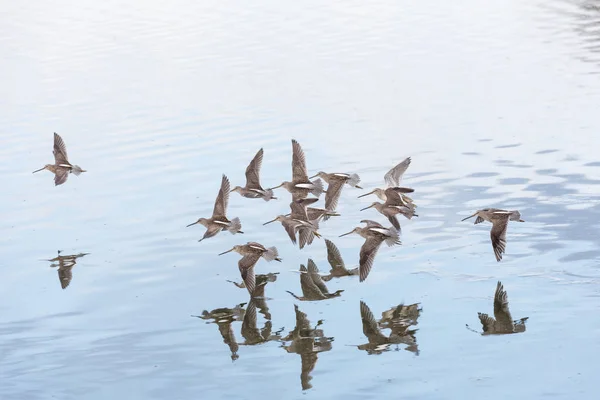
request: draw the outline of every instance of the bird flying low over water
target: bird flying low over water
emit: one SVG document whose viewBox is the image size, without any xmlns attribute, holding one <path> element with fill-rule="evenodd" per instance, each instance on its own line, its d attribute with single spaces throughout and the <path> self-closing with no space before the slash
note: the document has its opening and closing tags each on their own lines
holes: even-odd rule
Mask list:
<svg viewBox="0 0 600 400">
<path fill-rule="evenodd" d="M 226 230 L 233 234 L 242 233 L 240 219 L 236 217 L 230 220 L 226 217 L 226 213 L 230 191 L 230 184 L 228 178 L 224 175 L 223 175 L 220 189 L 217 196 L 214 207 L 212 217 L 208 218 L 201 218 L 192 224 L 186 225 L 189 227 L 198 224 L 204 225 L 207 229 L 203 237 L 199 241 L 215 236 L 221 231 Z"/>
<path fill-rule="evenodd" d="M 262 147 L 256 154 L 255 156 L 248 166 L 245 173 L 246 179 L 246 187 L 235 186 L 231 191 L 240 193 L 241 196 L 248 198 L 261 198 L 266 201 L 277 198 L 273 196 L 273 192 L 272 189 L 264 189 L 260 183 L 260 171 L 264 153 Z"/>
<path fill-rule="evenodd" d="M 369 206 L 360 210 L 362 211 L 374 207 L 379 212 L 388 218 L 396 230 L 400 231 L 401 227 L 396 215 L 400 214 L 404 215 L 407 219 L 411 219 L 414 216 L 419 216 L 414 213 L 415 209 L 412 203 L 405 204 L 401 197 L 401 195 L 392 189 L 388 188 L 385 192 L 387 200 L 383 203 L 375 202 Z"/>
<path fill-rule="evenodd" d="M 397 245 L 401 244 L 398 233 L 394 228 L 385 228 L 380 224 L 374 221 L 368 220 L 362 220 L 361 223 L 365 223 L 366 227 L 363 228 L 359 227 L 354 228 L 352 231 L 342 235 L 340 237 L 355 233 L 356 233 L 366 239 L 360 250 L 359 273 L 359 281 L 362 282 L 366 279 L 373 265 L 375 257 L 379 249 L 380 245 L 384 242 L 389 246 Z"/>
<path fill-rule="evenodd" d="M 310 193 L 317 197 L 321 195 L 323 191 L 323 184 L 321 180 L 310 181 L 308 177 L 305 155 L 300 145 L 296 140 L 292 139 L 292 148 L 293 152 L 292 163 L 292 182 L 285 181 L 272 189 L 283 187 L 291 193 L 292 193 L 294 199 L 304 198 Z"/>
<path fill-rule="evenodd" d="M 311 204 L 319 200 L 315 198 L 293 200 L 290 204 L 291 212 L 289 216 L 283 215 L 279 215 L 274 219 L 263 224 L 266 225 L 279 220 L 293 243 L 296 244 L 296 233 L 299 233 L 299 246 L 301 250 L 304 246 L 312 244 L 314 237 L 321 237 L 317 230 L 318 230 L 318 220 L 310 221 L 308 218 L 307 209 L 307 205 Z"/>
<path fill-rule="evenodd" d="M 360 181 L 360 177 L 356 174 L 334 173 L 326 173 L 322 171 L 310 178 L 320 177 L 329 185 L 326 191 L 325 204 L 325 210 L 334 211 L 337 207 L 344 185 L 346 184 L 350 186 L 362 189 L 358 184 Z"/>
<path fill-rule="evenodd" d="M 510 211 L 493 208 L 485 208 L 487 209 L 478 210 L 472 215 L 463 219 L 462 221 L 477 216 L 474 224 L 478 224 L 484 221 L 492 222 L 492 227 L 490 233 L 491 240 L 493 248 L 497 261 L 501 261 L 506 249 L 506 233 L 509 220 L 513 221 L 524 222 L 521 218 L 520 212 L 516 210 Z"/>
<path fill-rule="evenodd" d="M 334 243 L 327 239 L 325 239 L 326 246 L 327 250 L 327 260 L 331 267 L 331 269 L 328 275 L 322 277 L 324 281 L 328 281 L 335 277 L 340 277 L 358 275 L 359 273 L 359 269 L 358 267 L 351 270 L 346 269 L 345 264 L 342 258 L 340 251 Z"/>
<path fill-rule="evenodd" d="M 372 194 L 376 195 L 383 201 L 387 201 L 386 189 L 390 189 L 399 194 L 404 204 L 405 203 L 412 203 L 412 199 L 404 194 L 414 192 L 414 189 L 400 186 L 403 175 L 408 168 L 411 162 L 411 158 L 408 157 L 387 172 L 384 177 L 384 180 L 386 184 L 386 188 L 377 188 L 370 192 L 357 197 L 363 197 Z"/>
<path fill-rule="evenodd" d="M 77 165 L 74 165 L 69 162 L 65 143 L 59 134 L 54 133 L 54 141 L 53 152 L 55 160 L 55 164 L 47 164 L 42 168 L 32 172 L 35 173 L 46 169 L 55 174 L 55 186 L 61 185 L 67 181 L 69 173 L 73 173 L 77 176 L 83 172 L 88 172 Z"/>
<path fill-rule="evenodd" d="M 221 255 L 231 252 L 236 252 L 242 256 L 238 263 L 238 267 L 242 278 L 247 289 L 251 296 L 255 293 L 256 281 L 254 267 L 261 257 L 270 262 L 275 260 L 279 262 L 283 261 L 278 256 L 278 252 L 276 247 L 267 248 L 259 243 L 253 242 L 249 242 L 244 245 L 236 245 L 230 250 L 218 254 Z"/>
</svg>

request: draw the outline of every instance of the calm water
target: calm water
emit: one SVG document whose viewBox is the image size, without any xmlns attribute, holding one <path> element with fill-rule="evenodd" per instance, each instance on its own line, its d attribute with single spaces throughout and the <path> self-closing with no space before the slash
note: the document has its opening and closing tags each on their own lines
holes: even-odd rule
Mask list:
<svg viewBox="0 0 600 400">
<path fill-rule="evenodd" d="M 215 1 L 171 3 L 163 2 L 8 2 L 0 11 L 0 74 L 1 158 L 0 281 L 0 399 L 137 399 L 316 398 L 322 399 L 407 398 L 596 398 L 600 348 L 600 269 L 600 112 L 600 3 L 596 1 L 422 2 L 304 2 L 292 5 L 269 0 L 243 3 Z M 414 188 L 419 218 L 401 221 L 403 247 L 382 248 L 366 283 L 348 277 L 328 282 L 330 290 L 345 289 L 341 297 L 320 302 L 298 302 L 285 291 L 301 292 L 296 269 L 312 257 L 323 273 L 329 271 L 323 240 L 301 251 L 292 245 L 279 224 L 260 225 L 288 209 L 289 194 L 278 190 L 279 201 L 251 201 L 232 193 L 229 215 L 241 217 L 245 235 L 222 234 L 199 244 L 204 228 L 184 226 L 211 212 L 222 172 L 236 185 L 244 182 L 244 169 L 259 147 L 264 147 L 263 186 L 273 186 L 290 177 L 291 137 L 303 144 L 310 171 L 358 172 L 366 189 L 379 186 L 387 169 L 407 156 L 414 158 L 403 182 Z M 250 240 L 279 248 L 283 264 L 259 262 L 256 273 L 280 272 L 266 288 L 267 304 L 258 304 L 257 325 L 267 342 L 241 328 L 247 304 L 218 322 L 191 316 L 248 302 L 248 294 L 226 280 L 240 281 L 236 256 L 215 254 Z M 393 305 L 421 303 L 414 344 L 398 344 L 371 354 L 356 347 L 368 343 L 361 326 L 361 299 L 378 319 Z M 357 211 L 373 200 L 356 198 L 362 191 L 347 187 L 341 196 L 339 217 L 326 222 L 320 232 L 338 246 L 348 267 L 357 266 L 361 237 L 336 237 L 352 229 L 362 218 L 384 219 L 373 210 Z M 514 318 L 529 317 L 525 334 L 482 337 L 466 329 L 465 324 L 480 330 L 477 312 L 491 313 L 496 280 L 504 282 Z M 509 225 L 507 252 L 502 263 L 496 263 L 489 241 L 489 226 L 458 222 L 479 207 L 519 209 L 527 223 Z M 72 161 L 90 171 L 55 188 L 50 172 L 30 173 L 52 160 L 52 131 L 63 135 Z M 311 354 L 301 354 L 303 347 L 284 340 L 296 327 L 295 303 L 319 334 Z M 77 259 L 70 285 L 64 290 L 52 261 L 60 249 L 63 255 L 90 253 Z"/>
</svg>

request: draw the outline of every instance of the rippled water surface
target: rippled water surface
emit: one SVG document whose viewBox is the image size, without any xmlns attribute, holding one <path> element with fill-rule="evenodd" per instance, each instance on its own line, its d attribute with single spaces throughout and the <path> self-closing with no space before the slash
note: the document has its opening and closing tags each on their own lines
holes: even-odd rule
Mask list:
<svg viewBox="0 0 600 400">
<path fill-rule="evenodd" d="M 134 399 L 317 398 L 321 399 L 596 398 L 600 348 L 600 205 L 600 1 L 566 1 L 464 2 L 329 1 L 177 2 L 7 2 L 0 11 L 0 117 L 0 170 L 2 178 L 0 240 L 0 399 Z M 311 257 L 323 273 L 330 271 L 323 238 L 301 251 L 292 245 L 279 224 L 261 224 L 288 210 L 290 195 L 279 188 L 277 201 L 266 202 L 231 195 L 228 215 L 241 217 L 244 235 L 224 233 L 198 244 L 205 228 L 184 226 L 211 212 L 223 172 L 237 185 L 244 183 L 244 169 L 259 148 L 265 148 L 262 181 L 267 188 L 290 178 L 291 138 L 302 143 L 310 171 L 357 172 L 366 190 L 382 185 L 385 171 L 409 155 L 413 161 L 402 182 L 412 187 L 419 217 L 402 221 L 402 247 L 382 247 L 366 283 L 350 276 L 326 282 L 331 291 L 344 290 L 341 297 L 316 302 L 298 301 L 285 291 L 301 293 L 297 269 Z M 227 281 L 240 281 L 236 255 L 216 255 L 249 239 L 278 248 L 284 263 L 258 262 L 256 273 L 279 272 L 266 287 L 264 301 L 249 303 L 248 293 Z M 356 197 L 365 191 L 345 187 L 338 209 L 342 215 L 325 222 L 319 232 L 337 245 L 348 268 L 356 267 L 361 237 L 338 237 L 366 218 L 386 221 L 373 210 L 358 212 L 373 199 Z M 404 339 L 388 345 L 368 345 L 360 315 L 365 306 L 386 328 L 385 310 L 417 302 L 421 310 Z M 493 297 L 498 279 L 505 285 L 514 319 L 528 317 L 527 331 L 519 334 L 480 336 L 465 327 L 482 331 L 477 312 L 493 314 Z M 484 206 L 520 210 L 525 223 L 510 223 L 504 260 L 496 263 L 489 240 L 489 225 L 459 221 Z M 55 188 L 50 172 L 30 173 L 51 161 L 53 131 L 63 135 L 71 161 L 89 171 Z M 58 268 L 57 251 L 69 258 Z M 297 320 L 311 329 L 295 329 Z"/>
</svg>

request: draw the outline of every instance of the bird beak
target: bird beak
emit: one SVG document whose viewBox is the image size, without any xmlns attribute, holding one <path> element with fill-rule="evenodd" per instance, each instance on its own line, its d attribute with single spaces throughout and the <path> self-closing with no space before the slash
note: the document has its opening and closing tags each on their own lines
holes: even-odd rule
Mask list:
<svg viewBox="0 0 600 400">
<path fill-rule="evenodd" d="M 278 219 L 274 219 L 274 220 L 269 221 L 265 223 L 263 223 L 263 226 L 271 223 L 276 221 Z"/>
<path fill-rule="evenodd" d="M 308 178 L 311 179 L 315 178 L 319 176 L 319 174 L 315 174 L 317 175 L 314 175 Z"/>
<path fill-rule="evenodd" d="M 197 222 L 195 222 L 186 226 L 187 227 L 193 226 L 194 225 L 199 223 Z"/>
<path fill-rule="evenodd" d="M 373 207 L 373 205 L 366 207 L 360 210 L 361 211 L 366 210 Z"/>
<path fill-rule="evenodd" d="M 224 255 L 225 254 L 233 251 L 233 248 L 229 250 L 218 254 L 220 257 L 220 255 Z"/>
<path fill-rule="evenodd" d="M 520 219 L 517 221 L 522 222 L 526 222 L 524 220 Z"/>
<path fill-rule="evenodd" d="M 354 231 L 350 231 L 350 232 L 340 235 L 339 237 L 341 237 L 352 234 L 353 232 L 354 234 Z"/>
<path fill-rule="evenodd" d="M 461 220 L 461 222 L 473 217 L 478 214 L 476 213 L 472 215 L 465 218 Z"/>
<path fill-rule="evenodd" d="M 361 198 L 369 195 L 374 193 L 376 191 L 371 191 L 371 192 L 358 196 L 358 198 Z"/>
<path fill-rule="evenodd" d="M 275 187 L 270 188 L 272 191 L 272 189 L 276 189 L 282 187 L 283 185 L 283 183 Z"/>
<path fill-rule="evenodd" d="M 32 172 L 33 173 L 39 172 L 45 169 L 45 167 L 42 168 Z"/>
</svg>

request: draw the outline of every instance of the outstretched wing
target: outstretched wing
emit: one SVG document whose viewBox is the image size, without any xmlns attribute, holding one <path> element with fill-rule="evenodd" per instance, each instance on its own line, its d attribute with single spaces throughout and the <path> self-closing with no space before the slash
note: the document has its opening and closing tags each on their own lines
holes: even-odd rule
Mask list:
<svg viewBox="0 0 600 400">
<path fill-rule="evenodd" d="M 69 165 L 68 157 L 65 143 L 64 142 L 60 135 L 59 136 L 55 131 L 54 136 L 54 141 L 53 152 L 55 159 L 55 164 L 58 165 L 64 164 Z"/>
<path fill-rule="evenodd" d="M 254 271 L 254 267 L 260 256 L 259 254 L 250 254 L 252 255 L 247 255 L 241 258 L 238 263 L 238 267 L 242 278 L 244 282 L 247 289 L 251 296 L 253 295 L 256 285 L 255 275 Z"/>
<path fill-rule="evenodd" d="M 296 140 L 292 139 L 292 145 L 293 153 L 292 164 L 293 182 L 308 182 L 308 177 L 306 165 L 305 155 L 300 145 Z"/>
<path fill-rule="evenodd" d="M 367 277 L 373 265 L 375 257 L 382 242 L 383 242 L 382 238 L 376 237 L 368 237 L 360 250 L 359 262 L 360 274 L 360 282 L 364 281 Z"/>
<path fill-rule="evenodd" d="M 325 239 L 326 246 L 327 250 L 327 259 L 333 270 L 338 270 L 340 269 L 345 270 L 345 265 L 340 252 L 336 245 L 328 239 Z"/>
<path fill-rule="evenodd" d="M 511 314 L 509 308 L 509 304 L 507 298 L 507 293 L 504 289 L 502 282 L 498 281 L 496 290 L 494 298 L 494 313 L 495 319 L 503 325 L 511 325 L 513 322 Z"/>
<path fill-rule="evenodd" d="M 509 216 L 507 215 L 502 218 L 497 218 L 492 221 L 493 225 L 491 229 L 490 234 L 492 244 L 495 255 L 498 262 L 502 260 L 502 256 L 505 251 L 506 247 L 506 234 L 508 223 Z"/>
<path fill-rule="evenodd" d="M 368 306 L 362 301 L 360 301 L 360 310 L 363 329 L 363 333 L 368 339 L 370 343 L 377 342 L 382 342 L 386 340 L 385 336 L 381 332 L 375 319 L 373 314 Z"/>
<path fill-rule="evenodd" d="M 307 267 L 308 273 L 314 283 L 324 295 L 329 293 L 328 289 L 319 272 L 318 268 L 312 259 L 308 259 Z"/>
<path fill-rule="evenodd" d="M 325 208 L 329 211 L 334 211 L 337 207 L 339 199 L 341 195 L 342 190 L 345 183 L 344 180 L 338 179 L 331 179 L 326 192 L 325 203 Z"/>
<path fill-rule="evenodd" d="M 54 172 L 55 176 L 54 181 L 56 186 L 63 184 L 67 181 L 69 174 L 69 168 L 57 167 L 55 171 Z"/>
<path fill-rule="evenodd" d="M 226 216 L 226 210 L 227 210 L 230 191 L 230 183 L 227 177 L 224 174 L 222 177 L 222 181 L 220 189 L 216 199 L 214 208 L 213 213 L 213 217 L 218 216 Z"/>
<path fill-rule="evenodd" d="M 478 313 L 478 316 L 482 325 L 484 333 L 494 333 L 495 331 L 495 319 L 484 313 Z"/>
<path fill-rule="evenodd" d="M 411 158 L 409 157 L 404 160 L 398 164 L 385 174 L 384 179 L 387 185 L 390 186 L 395 187 L 399 186 L 403 175 L 409 166 L 411 162 Z"/>
<path fill-rule="evenodd" d="M 58 270 L 58 275 L 62 289 L 66 289 L 69 285 L 72 279 L 72 267 L 60 267 Z"/>
<path fill-rule="evenodd" d="M 248 166 L 245 173 L 246 177 L 246 187 L 250 188 L 262 190 L 260 183 L 260 171 L 263 159 L 263 155 L 264 153 L 262 147 L 256 154 L 255 156 Z"/>
</svg>

